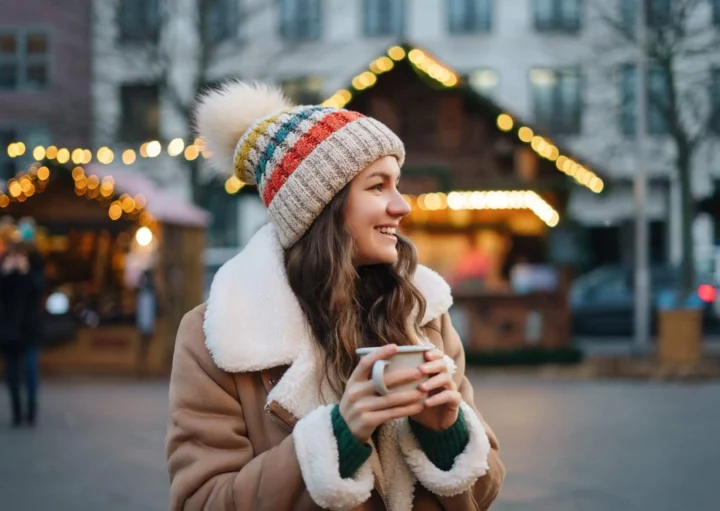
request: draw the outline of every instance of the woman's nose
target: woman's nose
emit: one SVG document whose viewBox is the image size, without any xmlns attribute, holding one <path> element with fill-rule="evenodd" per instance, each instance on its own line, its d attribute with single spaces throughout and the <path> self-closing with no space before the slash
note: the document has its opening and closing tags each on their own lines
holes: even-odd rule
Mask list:
<svg viewBox="0 0 720 511">
<path fill-rule="evenodd" d="M 402 195 L 397 191 L 395 191 L 391 200 L 388 205 L 388 213 L 393 216 L 404 217 L 408 215 L 411 211 L 411 207 Z"/>
</svg>

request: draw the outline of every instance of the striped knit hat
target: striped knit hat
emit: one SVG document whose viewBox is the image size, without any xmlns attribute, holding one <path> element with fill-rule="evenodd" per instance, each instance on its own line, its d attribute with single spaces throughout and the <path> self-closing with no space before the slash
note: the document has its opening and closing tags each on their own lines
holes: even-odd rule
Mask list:
<svg viewBox="0 0 720 511">
<path fill-rule="evenodd" d="M 277 228 L 282 246 L 287 249 L 300 239 L 331 200 L 351 179 L 370 164 L 384 156 L 395 156 L 401 166 L 406 155 L 401 141 L 388 127 L 376 120 L 348 110 L 318 106 L 293 106 L 280 90 L 265 85 L 230 82 L 202 97 L 196 115 L 197 130 L 211 152 L 210 163 L 218 172 L 227 173 L 230 168 L 243 183 L 256 185 L 272 221 Z"/>
</svg>

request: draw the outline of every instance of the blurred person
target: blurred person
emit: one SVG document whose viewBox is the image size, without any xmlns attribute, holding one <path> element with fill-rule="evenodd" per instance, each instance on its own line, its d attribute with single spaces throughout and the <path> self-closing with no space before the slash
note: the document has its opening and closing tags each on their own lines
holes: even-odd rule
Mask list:
<svg viewBox="0 0 720 511">
<path fill-rule="evenodd" d="M 177 335 L 170 387 L 170 419 L 166 441 L 172 510 L 376 510 L 411 511 L 488 509 L 498 494 L 505 474 L 495 436 L 475 408 L 472 385 L 465 376 L 464 349 L 447 313 L 452 301 L 449 285 L 434 272 L 417 264 L 416 247 L 396 230 L 410 209 L 397 188 L 405 153 L 402 142 L 387 126 L 358 113 L 329 107 L 291 106 L 278 89 L 232 82 L 202 97 L 197 113 L 198 129 L 213 155 L 211 161 L 217 170 L 234 170 L 245 183 L 256 184 L 272 219 L 214 278 L 207 303 L 186 314 Z M 369 378 L 374 362 L 394 356 L 399 345 L 434 344 L 420 367 L 389 373 L 386 385 L 417 382 L 416 389 L 379 396 Z M 368 346 L 382 347 L 358 361 L 355 349 Z"/>
<path fill-rule="evenodd" d="M 44 290 L 44 271 L 42 258 L 35 248 L 35 225 L 32 219 L 24 218 L 18 222 L 17 229 L 7 241 L 7 250 L 0 258 L 0 349 L 4 357 L 6 377 L 11 402 L 12 426 L 17 427 L 25 420 L 31 427 L 35 425 L 37 416 L 39 375 L 38 358 L 38 345 L 42 342 L 43 330 L 43 318 L 41 301 Z M 27 401 L 24 414 L 21 393 L 24 382 Z"/>
<path fill-rule="evenodd" d="M 155 329 L 157 306 L 153 276 L 151 270 L 144 270 L 140 277 L 137 291 L 136 308 L 136 325 L 140 334 L 140 345 L 138 355 L 138 369 L 141 375 L 147 374 L 148 355 L 150 343 L 152 339 Z"/>
</svg>

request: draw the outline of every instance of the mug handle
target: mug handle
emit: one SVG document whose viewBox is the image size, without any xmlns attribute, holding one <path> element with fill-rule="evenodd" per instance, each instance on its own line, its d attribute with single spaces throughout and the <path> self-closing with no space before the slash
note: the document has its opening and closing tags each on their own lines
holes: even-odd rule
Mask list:
<svg viewBox="0 0 720 511">
<path fill-rule="evenodd" d="M 373 366 L 372 373 L 372 380 L 374 389 L 376 393 L 382 396 L 386 395 L 390 392 L 385 383 L 384 378 L 385 370 L 390 361 L 384 360 L 377 360 Z"/>
</svg>

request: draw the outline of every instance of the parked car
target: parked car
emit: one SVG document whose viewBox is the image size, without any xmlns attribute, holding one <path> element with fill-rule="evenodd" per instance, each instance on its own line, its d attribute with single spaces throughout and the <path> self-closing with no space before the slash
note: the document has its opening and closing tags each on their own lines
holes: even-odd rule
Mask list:
<svg viewBox="0 0 720 511">
<path fill-rule="evenodd" d="M 570 300 L 573 334 L 583 336 L 632 336 L 634 332 L 634 277 L 633 268 L 628 266 L 602 266 L 579 277 L 571 285 Z M 662 266 L 650 267 L 650 325 L 652 334 L 657 332 L 658 314 L 658 300 L 661 295 L 677 290 L 680 279 L 680 271 L 678 267 Z M 720 330 L 720 320 L 718 296 L 719 285 L 711 275 L 698 275 L 694 285 L 695 291 L 703 305 L 703 324 L 705 331 Z"/>
</svg>

